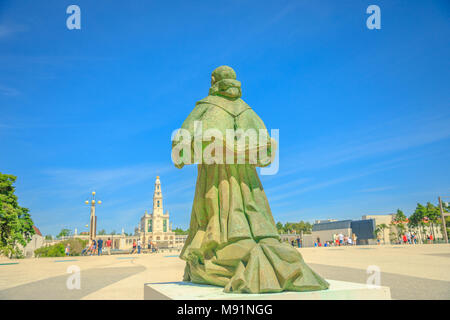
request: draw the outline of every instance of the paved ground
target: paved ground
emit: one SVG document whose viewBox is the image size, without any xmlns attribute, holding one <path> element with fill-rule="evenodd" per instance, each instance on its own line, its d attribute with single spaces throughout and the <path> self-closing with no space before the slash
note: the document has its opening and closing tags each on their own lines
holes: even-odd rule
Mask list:
<svg viewBox="0 0 450 320">
<path fill-rule="evenodd" d="M 184 262 L 173 253 L 89 257 L 51 258 L 16 260 L 0 260 L 0 299 L 143 299 L 143 283 L 152 282 L 181 281 L 184 269 Z M 381 270 L 381 285 L 390 287 L 393 299 L 450 299 L 450 245 L 441 245 L 389 246 L 373 246 L 326 248 L 306 248 L 300 250 L 306 262 L 326 279 L 365 283 L 368 277 L 367 268 L 375 265 Z M 66 282 L 71 275 L 67 271 L 70 266 L 77 266 L 81 269 L 80 277 L 81 289 L 67 290 Z"/>
</svg>

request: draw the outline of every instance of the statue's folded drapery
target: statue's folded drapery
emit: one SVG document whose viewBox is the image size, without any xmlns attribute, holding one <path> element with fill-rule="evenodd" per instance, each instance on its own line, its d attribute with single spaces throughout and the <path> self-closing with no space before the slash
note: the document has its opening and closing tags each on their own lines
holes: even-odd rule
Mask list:
<svg viewBox="0 0 450 320">
<path fill-rule="evenodd" d="M 263 293 L 267 292 L 320 290 L 328 288 L 328 283 L 306 265 L 297 249 L 288 244 L 281 242 L 275 224 L 266 196 L 256 171 L 256 167 L 268 165 L 267 159 L 261 159 L 258 152 L 256 163 L 249 163 L 248 158 L 244 164 L 217 163 L 207 164 L 198 164 L 198 175 L 188 237 L 180 256 L 186 263 L 184 281 L 223 286 L 227 292 Z M 273 145 L 262 121 L 250 107 L 240 98 L 241 92 L 240 83 L 236 81 L 234 71 L 228 67 L 219 67 L 213 73 L 213 84 L 208 97 L 198 102 L 195 108 L 183 124 L 182 129 L 188 130 L 192 135 L 196 135 L 194 122 L 201 123 L 202 130 L 215 129 L 223 133 L 228 129 L 253 129 L 267 136 L 257 141 L 256 149 L 267 147 L 269 156 Z M 203 142 L 201 151 L 208 147 L 208 143 Z M 261 145 L 261 141 L 266 141 L 266 145 Z M 250 149 L 246 143 L 245 150 Z"/>
</svg>

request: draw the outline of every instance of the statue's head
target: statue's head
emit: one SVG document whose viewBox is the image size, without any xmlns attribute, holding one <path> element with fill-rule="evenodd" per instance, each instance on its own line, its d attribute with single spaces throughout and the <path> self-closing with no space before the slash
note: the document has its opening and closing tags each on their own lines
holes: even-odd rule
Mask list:
<svg viewBox="0 0 450 320">
<path fill-rule="evenodd" d="M 231 67 L 227 66 L 220 66 L 213 71 L 211 77 L 211 87 L 209 93 L 211 95 L 223 96 L 229 99 L 236 99 L 241 97 L 241 83 L 236 80 L 236 73 Z"/>
<path fill-rule="evenodd" d="M 215 85 L 213 84 L 224 79 L 227 79 L 236 80 L 236 74 L 234 70 L 231 67 L 227 66 L 220 66 L 213 71 L 211 77 L 211 85 Z"/>
</svg>

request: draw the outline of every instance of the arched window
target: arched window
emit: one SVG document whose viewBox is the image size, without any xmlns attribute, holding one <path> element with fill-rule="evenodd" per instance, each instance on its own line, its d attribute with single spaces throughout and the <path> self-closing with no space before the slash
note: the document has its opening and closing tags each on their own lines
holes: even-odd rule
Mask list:
<svg viewBox="0 0 450 320">
<path fill-rule="evenodd" d="M 147 221 L 149 222 L 148 225 L 148 232 L 152 232 L 152 220 Z"/>
<path fill-rule="evenodd" d="M 160 201 L 158 199 L 157 203 L 157 207 L 160 207 Z"/>
</svg>

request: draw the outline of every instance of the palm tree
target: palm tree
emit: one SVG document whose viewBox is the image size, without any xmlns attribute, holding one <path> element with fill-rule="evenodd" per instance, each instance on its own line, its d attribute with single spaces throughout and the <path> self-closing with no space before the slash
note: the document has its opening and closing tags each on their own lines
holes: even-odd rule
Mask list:
<svg viewBox="0 0 450 320">
<path fill-rule="evenodd" d="M 419 202 L 413 214 L 409 217 L 409 221 L 408 226 L 414 228 L 418 228 L 421 242 L 423 242 L 422 234 L 425 233 L 424 226 L 425 226 L 424 219 L 426 216 L 427 208 L 422 205 Z"/>
<path fill-rule="evenodd" d="M 406 227 L 406 223 L 410 222 L 409 221 L 405 214 L 404 214 L 402 210 L 398 209 L 397 208 L 397 212 L 393 217 L 391 225 L 395 226 L 398 236 L 404 234 Z"/>
<path fill-rule="evenodd" d="M 389 228 L 389 226 L 383 223 L 384 224 L 381 224 L 377 225 L 377 226 L 374 232 L 377 238 L 378 238 L 380 232 L 382 232 L 383 240 L 384 245 L 385 243 L 385 235 L 384 230 L 387 228 Z"/>
</svg>

